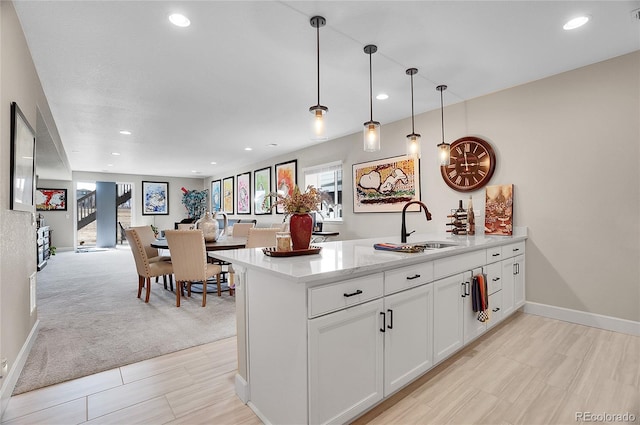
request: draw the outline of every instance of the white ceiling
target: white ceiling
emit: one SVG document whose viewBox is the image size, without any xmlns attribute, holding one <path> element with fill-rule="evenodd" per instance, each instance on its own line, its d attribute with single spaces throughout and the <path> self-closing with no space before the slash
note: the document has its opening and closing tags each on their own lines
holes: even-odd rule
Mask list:
<svg viewBox="0 0 640 425">
<path fill-rule="evenodd" d="M 446 84 L 445 105 L 470 99 L 640 49 L 640 23 L 630 13 L 640 7 L 640 1 L 160 1 L 39 1 L 13 0 L 53 114 L 72 170 L 190 177 L 242 171 L 246 165 L 310 145 L 308 108 L 316 103 L 316 32 L 308 20 L 315 15 L 325 16 L 328 25 L 320 29 L 321 103 L 329 107 L 329 134 L 331 139 L 358 132 L 369 118 L 369 60 L 362 47 L 376 43 L 379 51 L 372 56 L 374 93 L 387 92 L 389 100 L 373 102 L 374 119 L 384 124 L 410 116 L 410 80 L 404 71 L 411 66 L 420 69 L 414 80 L 416 113 L 439 108 L 440 98 L 435 85 Z M 569 33 L 561 28 L 566 20 L 580 14 L 592 15 L 590 23 Z M 174 27 L 166 18 L 173 12 L 185 13 L 193 23 L 187 28 Z M 39 178 L 56 178 L 56 165 L 39 158 Z M 131 137 L 118 134 L 121 128 L 133 131 Z"/>
</svg>

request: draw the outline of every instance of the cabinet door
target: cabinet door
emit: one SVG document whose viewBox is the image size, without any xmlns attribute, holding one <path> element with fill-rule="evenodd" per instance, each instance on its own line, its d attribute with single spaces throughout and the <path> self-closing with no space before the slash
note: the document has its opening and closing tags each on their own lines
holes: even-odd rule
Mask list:
<svg viewBox="0 0 640 425">
<path fill-rule="evenodd" d="M 503 279 L 502 292 L 502 306 L 503 316 L 505 317 L 514 312 L 514 280 L 515 274 L 514 258 L 510 258 L 502 261 L 502 275 Z"/>
<path fill-rule="evenodd" d="M 373 301 L 313 319 L 308 321 L 309 331 L 309 423 L 317 424 L 332 423 L 343 423 L 363 412 L 383 398 L 383 346 L 384 330 L 383 299 Z"/>
<path fill-rule="evenodd" d="M 515 308 L 520 308 L 525 302 L 525 255 L 517 255 L 514 260 L 514 300 Z"/>
<path fill-rule="evenodd" d="M 385 397 L 399 389 L 432 367 L 433 363 L 433 289 L 432 285 L 424 285 L 419 287 L 392 295 L 385 298 L 385 309 L 386 317 L 384 351 L 385 355 L 384 360 L 385 369 L 384 386 L 384 393 Z"/>
<path fill-rule="evenodd" d="M 462 273 L 450 277 L 439 280 L 434 283 L 434 362 L 438 363 L 463 346 L 463 309 L 464 282 Z"/>
<path fill-rule="evenodd" d="M 466 289 L 463 304 L 464 328 L 464 336 L 463 340 L 465 345 L 467 344 L 485 332 L 487 328 L 486 323 L 478 320 L 478 312 L 474 312 L 471 293 L 472 280 L 473 276 L 482 273 L 482 269 L 477 269 L 470 272 L 465 272 L 463 275 Z"/>
</svg>

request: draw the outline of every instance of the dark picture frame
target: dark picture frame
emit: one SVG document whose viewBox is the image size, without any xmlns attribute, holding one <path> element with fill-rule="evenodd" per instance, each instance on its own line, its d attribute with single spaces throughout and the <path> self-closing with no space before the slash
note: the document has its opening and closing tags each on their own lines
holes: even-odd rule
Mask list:
<svg viewBox="0 0 640 425">
<path fill-rule="evenodd" d="M 295 159 L 290 161 L 279 163 L 275 165 L 275 188 L 278 194 L 284 197 L 290 196 L 293 192 L 294 188 L 297 184 L 297 160 Z M 276 207 L 276 214 L 285 214 L 283 205 L 278 204 Z"/>
<path fill-rule="evenodd" d="M 354 213 L 387 212 L 401 212 L 408 201 L 420 200 L 420 162 L 417 157 L 410 155 L 403 155 L 355 164 L 353 164 L 353 193 Z M 420 211 L 420 207 L 417 203 L 408 207 L 407 211 Z"/>
<path fill-rule="evenodd" d="M 224 178 L 222 182 L 222 212 L 229 214 L 234 214 L 234 176 L 229 176 L 231 177 Z"/>
<path fill-rule="evenodd" d="M 169 182 L 142 181 L 142 215 L 169 215 Z"/>
<path fill-rule="evenodd" d="M 273 213 L 270 209 L 271 205 L 271 198 L 266 196 L 271 192 L 272 179 L 271 174 L 272 167 L 271 166 L 260 169 L 254 171 L 253 180 L 254 193 L 253 197 L 254 201 L 254 215 L 264 215 Z"/>
<path fill-rule="evenodd" d="M 214 212 L 221 211 L 222 201 L 222 188 L 221 179 L 211 181 L 211 190 L 210 194 L 211 198 L 211 211 Z"/>
<path fill-rule="evenodd" d="M 10 199 L 10 209 L 15 210 L 24 211 L 33 213 L 34 208 L 35 190 L 35 132 L 18 106 L 16 102 L 11 102 L 11 157 L 10 168 L 11 176 Z"/>
<path fill-rule="evenodd" d="M 35 194 L 35 203 L 37 211 L 67 211 L 67 189 L 37 188 Z"/>
<path fill-rule="evenodd" d="M 251 213 L 251 172 L 246 172 L 236 175 L 236 188 L 237 194 L 236 198 L 237 204 L 236 213 L 246 215 Z"/>
</svg>

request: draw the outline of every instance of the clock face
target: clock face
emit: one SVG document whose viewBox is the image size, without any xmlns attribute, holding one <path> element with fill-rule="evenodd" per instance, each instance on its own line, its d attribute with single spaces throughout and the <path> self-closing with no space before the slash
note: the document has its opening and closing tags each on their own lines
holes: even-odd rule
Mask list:
<svg viewBox="0 0 640 425">
<path fill-rule="evenodd" d="M 464 192 L 472 191 L 483 187 L 491 178 L 495 168 L 496 160 L 494 151 L 490 144 L 484 140 L 477 137 L 467 136 L 459 139 L 451 143 L 450 158 L 450 165 L 446 166 L 441 166 L 441 174 L 446 184 L 454 190 Z"/>
</svg>

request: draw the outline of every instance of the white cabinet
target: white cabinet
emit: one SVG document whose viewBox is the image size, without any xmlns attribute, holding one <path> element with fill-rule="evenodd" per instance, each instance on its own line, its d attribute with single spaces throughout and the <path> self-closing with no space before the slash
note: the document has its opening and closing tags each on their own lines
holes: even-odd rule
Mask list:
<svg viewBox="0 0 640 425">
<path fill-rule="evenodd" d="M 463 331 L 464 327 L 463 316 L 463 305 L 465 290 L 464 277 L 462 273 L 433 282 L 434 298 L 434 364 L 443 360 L 463 346 Z"/>
<path fill-rule="evenodd" d="M 433 364 L 433 290 L 432 285 L 425 285 L 392 295 L 385 298 L 385 313 L 384 364 L 385 368 L 384 387 L 384 393 L 385 397 L 401 388 L 431 368 Z"/>
<path fill-rule="evenodd" d="M 515 308 L 519 308 L 524 305 L 525 301 L 525 257 L 524 253 L 515 257 L 514 262 L 515 271 L 514 274 L 514 300 Z"/>
<path fill-rule="evenodd" d="M 502 267 L 503 285 L 502 291 L 503 295 L 502 307 L 504 317 L 510 314 L 515 310 L 514 297 L 514 272 L 516 268 L 514 264 L 515 258 L 509 258 L 501 262 Z"/>
<path fill-rule="evenodd" d="M 502 299 L 503 306 L 502 307 L 504 318 L 515 310 L 523 306 L 525 302 L 525 267 L 524 242 L 503 247 L 503 251 L 507 251 L 506 255 L 510 255 L 512 258 L 506 258 L 501 262 L 502 268 L 502 281 L 503 279 L 502 290 L 503 294 Z"/>
<path fill-rule="evenodd" d="M 483 272 L 483 269 L 474 269 L 473 271 L 465 272 L 464 274 L 464 286 L 465 290 L 463 300 L 463 313 L 464 317 L 463 338 L 464 345 L 468 344 L 486 331 L 486 322 L 482 322 L 478 320 L 478 312 L 474 312 L 473 309 L 471 292 L 473 277 Z"/>
<path fill-rule="evenodd" d="M 336 423 L 343 423 L 356 416 L 383 398 L 383 342 L 384 333 L 380 331 L 385 326 L 383 312 L 383 300 L 379 299 L 316 318 L 308 321 L 309 334 L 309 420 L 311 424 Z M 277 391 L 277 386 L 275 382 L 272 390 Z M 283 398 L 282 403 L 286 404 L 287 400 Z"/>
</svg>

